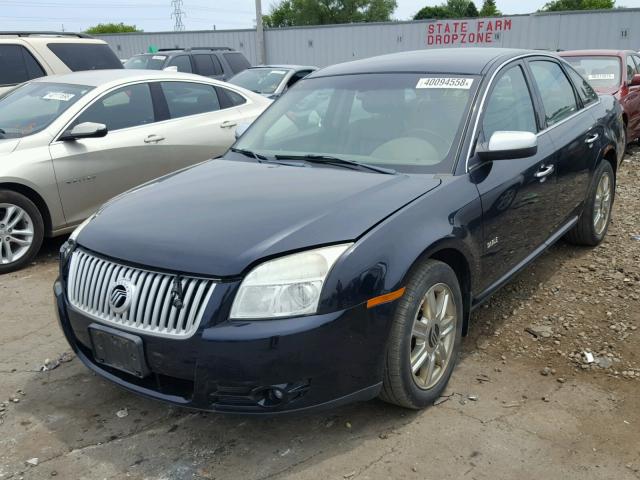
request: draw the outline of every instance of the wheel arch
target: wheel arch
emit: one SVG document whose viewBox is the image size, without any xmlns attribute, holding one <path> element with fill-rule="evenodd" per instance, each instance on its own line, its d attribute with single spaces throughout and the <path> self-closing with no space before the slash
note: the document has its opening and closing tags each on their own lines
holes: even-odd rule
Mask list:
<svg viewBox="0 0 640 480">
<path fill-rule="evenodd" d="M 467 335 L 471 311 L 471 304 L 473 284 L 473 272 L 475 263 L 470 253 L 466 252 L 466 248 L 456 242 L 446 241 L 442 241 L 425 249 L 418 257 L 411 266 L 407 273 L 407 278 L 417 265 L 429 259 L 440 261 L 448 265 L 455 273 L 459 283 L 463 299 L 463 335 Z"/>
<path fill-rule="evenodd" d="M 6 190 L 15 192 L 25 196 L 35 204 L 42 216 L 45 229 L 45 235 L 50 235 L 52 231 L 52 220 L 50 211 L 43 197 L 35 190 L 23 184 L 12 182 L 0 182 L 0 190 Z"/>
</svg>

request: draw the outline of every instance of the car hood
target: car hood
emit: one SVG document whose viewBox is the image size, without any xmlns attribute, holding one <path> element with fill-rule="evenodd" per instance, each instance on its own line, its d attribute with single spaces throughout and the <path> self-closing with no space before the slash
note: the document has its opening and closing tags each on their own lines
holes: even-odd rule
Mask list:
<svg viewBox="0 0 640 480">
<path fill-rule="evenodd" d="M 204 163 L 180 173 L 163 177 L 108 203 L 77 237 L 78 244 L 100 254 L 149 267 L 216 277 L 235 277 L 262 258 L 324 244 L 354 240 L 395 211 L 440 184 L 440 180 L 428 175 L 389 175 L 322 166 L 302 167 L 221 159 Z"/>
<path fill-rule="evenodd" d="M 16 149 L 20 142 L 20 139 L 0 139 L 0 155 L 7 155 L 11 153 Z"/>
</svg>

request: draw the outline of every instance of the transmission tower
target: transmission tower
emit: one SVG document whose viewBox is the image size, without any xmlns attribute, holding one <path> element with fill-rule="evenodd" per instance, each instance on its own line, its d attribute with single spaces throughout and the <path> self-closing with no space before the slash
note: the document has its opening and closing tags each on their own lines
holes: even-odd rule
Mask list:
<svg viewBox="0 0 640 480">
<path fill-rule="evenodd" d="M 175 19 L 174 26 L 174 31 L 184 31 L 185 27 L 182 20 L 183 15 L 186 16 L 186 14 L 182 8 L 183 6 L 183 0 L 172 0 L 171 3 L 173 10 L 171 17 Z"/>
</svg>

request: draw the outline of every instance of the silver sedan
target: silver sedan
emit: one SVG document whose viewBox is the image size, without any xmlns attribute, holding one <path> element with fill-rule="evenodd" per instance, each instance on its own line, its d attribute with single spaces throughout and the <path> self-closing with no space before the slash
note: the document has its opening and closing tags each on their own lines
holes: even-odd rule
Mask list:
<svg viewBox="0 0 640 480">
<path fill-rule="evenodd" d="M 31 260 L 40 248 L 43 237 L 60 235 L 68 232 L 98 209 L 105 201 L 131 188 L 157 177 L 223 154 L 235 140 L 235 129 L 238 124 L 251 122 L 271 103 L 268 99 L 239 87 L 199 76 L 179 73 L 127 70 L 102 70 L 47 77 L 26 83 L 0 99 L 0 274 L 18 269 Z"/>
</svg>

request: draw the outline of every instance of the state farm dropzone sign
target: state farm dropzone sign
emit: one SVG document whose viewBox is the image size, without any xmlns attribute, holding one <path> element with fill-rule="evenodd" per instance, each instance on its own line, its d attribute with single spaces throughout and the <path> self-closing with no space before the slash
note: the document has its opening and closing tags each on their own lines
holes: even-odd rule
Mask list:
<svg viewBox="0 0 640 480">
<path fill-rule="evenodd" d="M 482 45 L 491 44 L 495 41 L 495 33 L 509 31 L 512 29 L 512 19 L 480 19 L 478 20 L 468 20 L 437 22 L 429 24 L 427 28 L 427 45 L 431 46 L 436 45 L 460 45 L 465 44 Z"/>
</svg>

